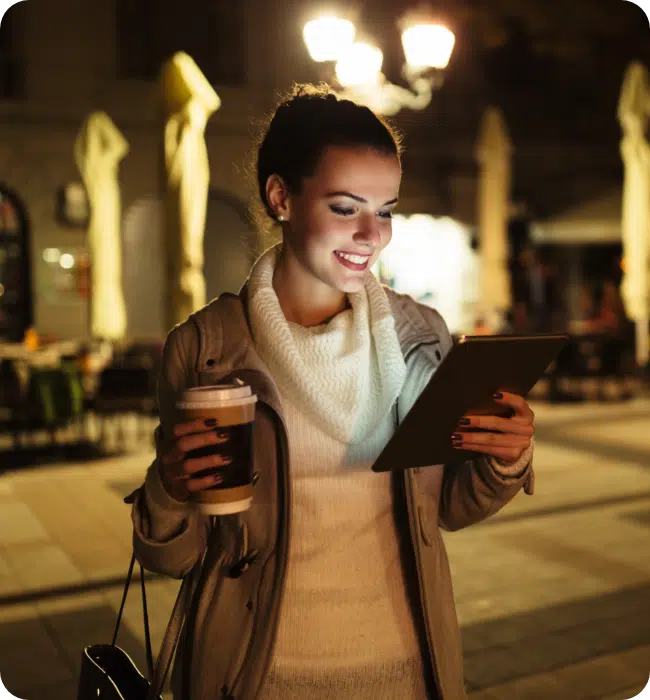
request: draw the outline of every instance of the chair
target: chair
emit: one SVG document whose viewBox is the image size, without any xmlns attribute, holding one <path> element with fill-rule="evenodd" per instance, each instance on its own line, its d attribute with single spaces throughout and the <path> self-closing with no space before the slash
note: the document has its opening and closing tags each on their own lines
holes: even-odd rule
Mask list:
<svg viewBox="0 0 650 700">
<path fill-rule="evenodd" d="M 143 418 L 152 414 L 155 406 L 153 373 L 149 367 L 138 365 L 113 365 L 107 367 L 101 372 L 96 392 L 91 402 L 92 408 L 99 417 L 101 422 L 101 441 L 106 440 L 105 426 L 107 418 L 118 418 L 124 414 L 135 413 L 139 420 L 139 428 L 143 427 Z M 122 441 L 124 437 L 123 430 L 120 430 Z"/>
</svg>

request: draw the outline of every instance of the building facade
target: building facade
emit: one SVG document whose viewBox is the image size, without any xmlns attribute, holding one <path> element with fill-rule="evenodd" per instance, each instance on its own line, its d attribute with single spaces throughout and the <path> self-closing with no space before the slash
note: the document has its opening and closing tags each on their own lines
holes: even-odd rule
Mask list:
<svg viewBox="0 0 650 700">
<path fill-rule="evenodd" d="M 234 236 L 232 242 L 209 240 L 216 260 L 224 260 L 223 246 L 239 247 L 238 272 L 243 268 L 242 257 L 260 247 L 246 213 L 255 193 L 249 181 L 249 165 L 264 118 L 293 80 L 313 79 L 307 54 L 296 50 L 303 18 L 288 2 L 250 0 L 188 1 L 180 3 L 163 0 L 97 0 L 91 4 L 81 0 L 31 0 L 14 5 L 3 18 L 0 57 L 0 185 L 17 195 L 29 219 L 33 322 L 41 335 L 60 338 L 85 337 L 88 331 L 88 265 L 85 226 L 63 221 L 57 206 L 65 188 L 74 192 L 81 179 L 74 160 L 73 145 L 85 118 L 95 110 L 105 111 L 129 142 L 129 152 L 119 167 L 124 223 L 136 221 L 140 230 L 126 230 L 124 259 L 128 261 L 130 244 L 134 253 L 154 250 L 158 244 L 150 238 L 160 235 L 155 200 L 160 197 L 162 168 L 162 112 L 156 81 L 161 62 L 178 49 L 192 55 L 221 97 L 222 107 L 209 121 L 206 134 L 210 163 L 211 194 L 205 238 L 219 238 L 221 225 Z M 142 216 L 142 207 L 154 199 L 151 217 Z M 223 291 L 217 283 L 208 284 L 209 293 Z M 126 290 L 127 296 L 138 297 L 138 289 Z M 231 289 L 238 281 L 231 276 L 226 283 Z"/>
<path fill-rule="evenodd" d="M 83 219 L 75 226 L 59 212 L 62 192 L 79 193 L 80 176 L 73 155 L 74 142 L 85 119 L 95 110 L 105 111 L 129 142 L 129 152 L 118 167 L 123 209 L 124 275 L 130 337 L 161 335 L 152 290 L 158 289 L 162 266 L 160 208 L 162 173 L 162 106 L 156 80 L 162 61 L 178 49 L 191 54 L 219 94 L 223 106 L 209 119 L 205 134 L 211 168 L 205 239 L 205 268 L 208 297 L 239 287 L 253 256 L 268 241 L 255 228 L 248 211 L 258 197 L 250 178 L 256 142 L 277 100 L 295 82 L 320 80 L 324 76 L 309 58 L 302 39 L 302 26 L 323 5 L 315 0 L 186 0 L 182 3 L 165 0 L 28 0 L 12 6 L 0 25 L 0 192 L 11 192 L 18 200 L 15 210 L 26 214 L 29 249 L 18 264 L 31 272 L 21 278 L 32 293 L 34 325 L 42 335 L 63 338 L 88 336 L 88 296 L 90 267 Z M 528 67 L 519 83 L 507 74 L 510 58 L 493 70 L 469 33 L 460 32 L 442 89 L 435 94 L 431 105 L 421 112 L 402 111 L 394 121 L 407 137 L 399 213 L 452 218 L 476 241 L 477 167 L 474 149 L 483 112 L 490 103 L 503 109 L 513 143 L 513 201 L 527 205 L 533 219 L 545 219 L 617 185 L 621 177 L 615 112 L 617 75 L 610 76 L 607 93 L 600 91 L 586 107 L 574 96 L 578 79 L 556 68 L 539 90 L 527 81 Z M 367 2 L 361 23 L 372 31 L 380 13 L 393 25 L 400 8 L 409 3 Z M 8 270 L 8 247 L 0 264 L 0 270 Z M 442 247 L 431 255 L 445 255 Z"/>
</svg>

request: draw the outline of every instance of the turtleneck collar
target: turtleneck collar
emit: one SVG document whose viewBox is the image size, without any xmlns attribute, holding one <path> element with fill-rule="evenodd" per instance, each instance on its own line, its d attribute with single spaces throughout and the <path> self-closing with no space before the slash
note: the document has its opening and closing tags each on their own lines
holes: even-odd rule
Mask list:
<svg viewBox="0 0 650 700">
<path fill-rule="evenodd" d="M 272 284 L 280 246 L 276 245 L 265 252 L 254 265 L 249 280 L 249 314 L 253 339 L 260 355 L 268 367 L 281 393 L 287 395 L 330 435 L 344 443 L 357 443 L 371 435 L 388 415 L 403 386 L 406 370 L 389 302 L 382 287 L 373 275 L 369 275 L 363 291 L 348 295 L 351 307 L 338 314 L 325 324 L 308 328 L 287 322 Z"/>
</svg>

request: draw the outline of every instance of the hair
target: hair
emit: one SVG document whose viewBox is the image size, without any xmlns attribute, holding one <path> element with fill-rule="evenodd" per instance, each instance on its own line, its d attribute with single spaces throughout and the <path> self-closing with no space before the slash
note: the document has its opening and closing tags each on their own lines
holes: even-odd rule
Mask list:
<svg viewBox="0 0 650 700">
<path fill-rule="evenodd" d="M 350 147 L 366 147 L 383 154 L 394 155 L 400 160 L 402 149 L 401 135 L 384 119 L 367 107 L 340 97 L 326 85 L 296 84 L 288 97 L 282 100 L 274 113 L 258 148 L 256 173 L 260 199 L 267 214 L 275 221 L 277 217 L 269 205 L 266 195 L 266 182 L 273 173 L 281 177 L 291 193 L 299 193 L 303 180 L 313 175 L 326 148 L 331 146 Z"/>
</svg>

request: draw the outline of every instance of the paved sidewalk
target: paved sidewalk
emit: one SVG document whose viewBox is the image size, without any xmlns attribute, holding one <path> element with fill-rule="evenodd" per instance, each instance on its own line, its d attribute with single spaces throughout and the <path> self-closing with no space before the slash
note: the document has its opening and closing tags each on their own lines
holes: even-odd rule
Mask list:
<svg viewBox="0 0 650 700">
<path fill-rule="evenodd" d="M 457 533 L 445 533 L 454 578 L 457 606 L 465 644 L 466 678 L 471 700 L 626 700 L 639 693 L 650 673 L 650 401 L 639 400 L 622 405 L 537 405 L 536 496 L 519 495 L 502 513 L 479 525 Z M 121 498 L 138 485 L 153 454 L 146 444 L 135 453 L 88 463 L 67 463 L 0 473 L 0 675 L 10 691 L 24 700 L 74 700 L 81 650 L 85 644 L 110 641 L 131 550 L 129 510 Z M 154 646 L 160 641 L 179 582 L 154 578 L 148 585 Z M 135 587 L 128 601 L 121 643 L 141 669 L 145 669 L 139 591 Z"/>
<path fill-rule="evenodd" d="M 650 675 L 650 402 L 636 401 L 629 404 L 610 405 L 536 406 L 537 441 L 535 461 L 537 476 L 535 497 L 520 494 L 500 515 L 465 531 L 445 535 L 453 570 L 458 611 L 463 631 L 467 678 L 471 700 L 530 700 L 548 698 L 560 700 L 627 700 L 640 692 Z"/>
</svg>

